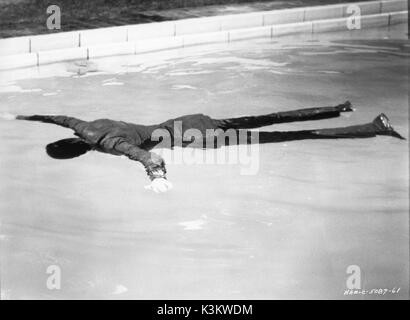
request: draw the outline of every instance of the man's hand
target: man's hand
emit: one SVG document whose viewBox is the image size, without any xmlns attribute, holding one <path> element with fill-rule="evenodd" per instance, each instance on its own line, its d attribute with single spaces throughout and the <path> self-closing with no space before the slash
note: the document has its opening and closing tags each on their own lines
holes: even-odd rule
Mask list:
<svg viewBox="0 0 410 320">
<path fill-rule="evenodd" d="M 155 178 L 151 183 L 150 185 L 145 186 L 146 189 L 151 190 L 157 193 L 161 193 L 165 192 L 169 190 L 173 187 L 172 183 L 167 180 L 163 178 Z"/>
</svg>

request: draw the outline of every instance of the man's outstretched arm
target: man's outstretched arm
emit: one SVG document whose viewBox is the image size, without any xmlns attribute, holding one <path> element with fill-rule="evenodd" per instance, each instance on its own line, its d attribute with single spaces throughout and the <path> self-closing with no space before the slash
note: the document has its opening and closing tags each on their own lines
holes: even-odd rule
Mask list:
<svg viewBox="0 0 410 320">
<path fill-rule="evenodd" d="M 172 188 L 172 184 L 166 179 L 166 169 L 164 160 L 160 156 L 156 154 L 142 149 L 127 141 L 123 140 L 115 144 L 115 150 L 120 153 L 127 156 L 129 159 L 141 162 L 143 165 L 149 177 L 152 181 L 150 185 L 146 186 L 147 189 L 150 189 L 156 192 L 164 192 Z"/>
<path fill-rule="evenodd" d="M 79 129 L 81 125 L 86 123 L 87 122 L 73 117 L 57 115 L 32 115 L 30 116 L 18 115 L 14 118 L 18 120 L 39 121 L 45 123 L 49 123 L 58 125 L 63 127 L 68 128 L 75 130 Z"/>
</svg>

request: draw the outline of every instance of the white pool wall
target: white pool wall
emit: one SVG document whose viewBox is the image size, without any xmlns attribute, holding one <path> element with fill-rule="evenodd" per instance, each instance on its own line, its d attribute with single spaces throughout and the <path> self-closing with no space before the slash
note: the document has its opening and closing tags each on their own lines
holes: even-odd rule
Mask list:
<svg viewBox="0 0 410 320">
<path fill-rule="evenodd" d="M 107 56 L 136 54 L 163 50 L 176 49 L 190 46 L 214 43 L 220 43 L 258 38 L 277 37 L 290 34 L 311 34 L 332 31 L 352 31 L 347 28 L 347 19 L 351 14 L 348 8 L 354 5 L 360 8 L 361 20 L 361 28 L 383 27 L 406 22 L 408 18 L 408 0 L 373 1 L 319 6 L 258 12 L 170 21 L 68 32 L 2 39 L 0 41 L 0 70 L 20 68 L 71 60 L 88 59 Z"/>
</svg>

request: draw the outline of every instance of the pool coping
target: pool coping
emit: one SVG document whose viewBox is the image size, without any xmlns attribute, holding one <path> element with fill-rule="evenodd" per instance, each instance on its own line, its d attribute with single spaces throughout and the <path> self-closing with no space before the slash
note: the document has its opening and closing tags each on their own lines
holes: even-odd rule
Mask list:
<svg viewBox="0 0 410 320">
<path fill-rule="evenodd" d="M 199 18 L 195 18 L 144 24 L 57 33 L 53 34 L 0 39 L 0 70 L 7 70 L 44 65 L 59 62 L 77 60 L 86 60 L 103 57 L 121 55 L 133 55 L 209 44 L 226 43 L 261 38 L 268 38 L 273 39 L 289 35 L 311 35 L 324 32 L 341 31 L 354 32 L 358 29 L 348 28 L 348 22 L 352 20 L 351 15 L 360 11 L 360 29 L 383 27 L 408 22 L 408 15 L 407 0 L 379 0 L 371 1 L 296 8 Z"/>
</svg>

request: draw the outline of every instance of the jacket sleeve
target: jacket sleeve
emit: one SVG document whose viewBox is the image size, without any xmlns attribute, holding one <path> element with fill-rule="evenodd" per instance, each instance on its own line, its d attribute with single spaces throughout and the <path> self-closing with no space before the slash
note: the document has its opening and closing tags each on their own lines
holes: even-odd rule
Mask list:
<svg viewBox="0 0 410 320">
<path fill-rule="evenodd" d="M 78 125 L 85 123 L 87 123 L 85 121 L 72 117 L 57 115 L 56 116 L 50 115 L 35 115 L 29 116 L 19 115 L 15 118 L 18 120 L 39 121 L 45 123 L 49 123 L 72 129 L 76 129 Z"/>
<path fill-rule="evenodd" d="M 153 180 L 157 178 L 166 178 L 166 172 L 165 163 L 163 159 L 158 155 L 154 153 L 144 150 L 127 141 L 122 140 L 115 145 L 115 150 L 120 153 L 128 157 L 129 159 L 141 162 L 145 168 L 146 171 L 150 179 Z"/>
</svg>

